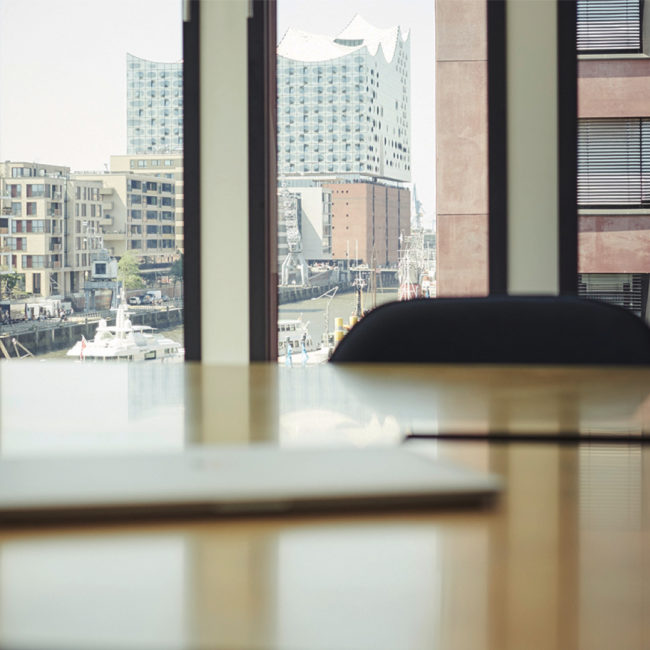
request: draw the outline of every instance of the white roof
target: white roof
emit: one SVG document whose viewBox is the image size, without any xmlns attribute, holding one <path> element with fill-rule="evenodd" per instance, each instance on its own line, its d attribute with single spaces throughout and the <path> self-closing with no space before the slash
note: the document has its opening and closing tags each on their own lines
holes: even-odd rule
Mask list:
<svg viewBox="0 0 650 650">
<path fill-rule="evenodd" d="M 383 29 L 375 27 L 357 14 L 343 31 L 334 37 L 306 32 L 292 28 L 288 29 L 278 46 L 277 53 L 283 57 L 306 62 L 324 61 L 338 58 L 359 50 L 365 47 L 372 56 L 376 55 L 380 47 L 387 62 L 392 61 L 398 38 L 405 42 L 409 37 L 408 31 L 403 32 L 399 26 Z M 352 41 L 352 44 L 344 44 L 340 41 Z"/>
</svg>

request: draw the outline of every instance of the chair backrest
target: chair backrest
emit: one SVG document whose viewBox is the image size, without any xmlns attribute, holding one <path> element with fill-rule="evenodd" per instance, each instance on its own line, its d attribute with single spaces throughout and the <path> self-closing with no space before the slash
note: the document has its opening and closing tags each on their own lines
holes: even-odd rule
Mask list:
<svg viewBox="0 0 650 650">
<path fill-rule="evenodd" d="M 420 299 L 385 304 L 365 315 L 340 342 L 330 360 L 335 362 L 500 363 L 595 364 L 650 364 L 650 328 L 640 319 L 624 308 L 596 301 L 567 296 L 497 296 L 484 298 L 456 298 Z"/>
</svg>

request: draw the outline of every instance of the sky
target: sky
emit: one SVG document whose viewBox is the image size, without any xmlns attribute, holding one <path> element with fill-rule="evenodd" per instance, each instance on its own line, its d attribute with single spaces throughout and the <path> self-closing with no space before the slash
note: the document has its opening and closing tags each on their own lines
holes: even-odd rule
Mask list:
<svg viewBox="0 0 650 650">
<path fill-rule="evenodd" d="M 182 5 L 180 0 L 0 0 L 0 159 L 68 165 L 74 170 L 101 170 L 107 168 L 111 154 L 126 154 L 126 52 L 157 61 L 179 61 L 182 57 Z M 389 27 L 399 24 L 411 32 L 412 174 L 425 211 L 425 221 L 431 222 L 435 209 L 434 79 L 434 14 L 432 0 L 278 0 L 278 39 L 291 26 L 311 32 L 333 35 L 341 31 L 357 13 L 378 27 Z"/>
<path fill-rule="evenodd" d="M 126 153 L 126 52 L 159 61 L 179 61 L 182 57 L 182 6 L 180 0 L 0 0 L 0 160 L 15 160 L 67 165 L 76 170 L 102 170 L 112 154 Z"/>
</svg>

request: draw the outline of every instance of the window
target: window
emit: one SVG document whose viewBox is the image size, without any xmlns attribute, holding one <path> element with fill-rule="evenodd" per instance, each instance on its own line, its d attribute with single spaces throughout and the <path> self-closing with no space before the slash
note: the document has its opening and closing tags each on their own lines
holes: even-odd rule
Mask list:
<svg viewBox="0 0 650 650">
<path fill-rule="evenodd" d="M 616 52 L 639 52 L 642 46 L 641 37 L 641 28 L 642 0 L 577 0 L 577 41 L 578 51 L 583 53 Z"/>
<path fill-rule="evenodd" d="M 650 119 L 638 119 L 583 119 L 579 121 L 578 140 L 578 205 L 583 206 L 641 206 L 650 203 Z"/>
<path fill-rule="evenodd" d="M 578 277 L 578 295 L 624 306 L 638 316 L 648 319 L 648 287 L 650 283 L 650 109 L 638 93 L 639 84 L 646 84 L 650 79 L 644 56 L 635 56 L 643 50 L 643 24 L 647 3 L 631 0 L 578 1 L 578 52 L 583 55 L 578 60 Z M 592 52 L 599 56 L 583 56 Z"/>
<path fill-rule="evenodd" d="M 84 309 L 83 288 L 89 263 L 108 255 L 120 258 L 130 248 L 129 235 L 130 222 L 141 223 L 143 203 L 152 208 L 148 215 L 157 220 L 158 195 L 142 201 L 142 185 L 155 195 L 160 184 L 153 174 L 183 168 L 183 23 L 182 0 L 156 0 L 154 12 L 150 2 L 131 2 L 127 13 L 110 3 L 79 3 L 69 0 L 39 6 L 38 23 L 51 26 L 33 37 L 34 4 L 12 1 L 11 18 L 0 23 L 0 40 L 3 44 L 0 76 L 7 82 L 1 94 L 0 140 L 4 155 L 0 168 L 2 194 L 8 198 L 1 207 L 6 218 L 1 245 L 26 254 L 24 263 L 31 268 L 48 268 L 56 262 L 56 273 L 44 272 L 39 286 L 31 272 L 23 276 L 27 301 L 38 286 L 44 297 L 59 293 L 64 300 L 75 302 L 75 311 Z M 173 239 L 172 251 L 154 248 L 146 254 L 146 264 L 157 271 L 146 278 L 156 283 L 153 289 L 165 289 L 166 271 L 183 248 L 182 239 Z M 84 64 L 93 74 L 78 74 L 78 53 L 69 47 L 85 34 L 94 35 L 84 46 Z M 167 209 L 178 222 L 183 220 L 182 211 L 174 211 L 174 185 L 171 179 L 166 182 Z M 52 84 L 52 71 L 42 62 L 54 60 L 66 83 Z M 116 40 L 109 30 L 96 29 L 107 20 L 120 22 L 120 38 Z M 39 87 L 37 104 L 23 101 Z M 58 243 L 44 236 L 49 230 L 58 236 Z M 134 256 L 140 264 L 145 262 L 141 249 Z M 57 253 L 56 259 L 42 254 L 44 250 Z M 20 273 L 22 256 L 13 263 Z M 126 133 L 126 144 L 120 134 L 120 123 Z M 15 237 L 4 241 L 13 228 Z M 153 120 L 153 135 L 146 133 Z M 136 51 L 147 59 L 132 56 Z M 48 120 L 42 119 L 45 106 Z M 28 68 L 30 74 L 18 74 Z M 61 345 L 69 342 L 61 336 Z"/>
<path fill-rule="evenodd" d="M 26 187 L 26 197 L 49 197 L 49 186 L 42 184 L 28 184 Z"/>
</svg>

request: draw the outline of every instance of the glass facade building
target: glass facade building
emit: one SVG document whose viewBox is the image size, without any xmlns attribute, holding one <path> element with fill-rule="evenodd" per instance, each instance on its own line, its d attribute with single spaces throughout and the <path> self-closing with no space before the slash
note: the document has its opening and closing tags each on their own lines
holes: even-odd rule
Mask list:
<svg viewBox="0 0 650 650">
<path fill-rule="evenodd" d="M 178 153 L 183 151 L 183 62 L 168 63 L 146 60 L 127 53 L 127 154 Z"/>
<path fill-rule="evenodd" d="M 289 29 L 278 46 L 277 68 L 278 98 L 278 166 L 280 175 L 331 176 L 352 176 L 406 182 L 410 182 L 410 78 L 409 74 L 410 38 L 402 33 L 399 27 L 378 30 L 358 16 L 336 37 L 332 38 Z"/>
</svg>

